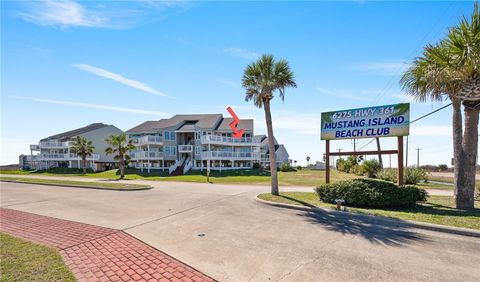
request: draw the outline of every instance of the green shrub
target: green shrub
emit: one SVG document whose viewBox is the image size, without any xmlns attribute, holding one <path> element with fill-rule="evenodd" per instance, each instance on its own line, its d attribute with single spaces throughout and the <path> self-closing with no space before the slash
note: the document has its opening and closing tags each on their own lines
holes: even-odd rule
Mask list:
<svg viewBox="0 0 480 282">
<path fill-rule="evenodd" d="M 397 180 L 397 170 L 393 168 L 387 168 L 380 170 L 377 174 L 377 178 L 387 181 L 396 182 Z"/>
<path fill-rule="evenodd" d="M 409 167 L 404 170 L 404 183 L 406 184 L 410 184 L 414 185 L 417 184 L 422 181 L 427 182 L 428 180 L 428 176 L 425 170 L 421 168 L 413 167 Z M 381 170 L 377 173 L 377 177 L 380 179 L 393 182 L 397 182 L 397 169 L 393 168 L 389 168 Z"/>
<path fill-rule="evenodd" d="M 260 163 L 256 162 L 255 162 L 252 167 L 254 169 L 260 169 L 261 167 Z"/>
<path fill-rule="evenodd" d="M 338 171 L 345 172 L 349 173 L 350 166 L 348 162 L 344 159 L 338 159 L 336 162 L 336 167 Z"/>
<path fill-rule="evenodd" d="M 364 172 L 361 166 L 362 165 L 356 164 L 351 167 L 349 172 L 360 176 L 364 175 Z"/>
<path fill-rule="evenodd" d="M 427 196 L 427 191 L 411 185 L 398 186 L 390 182 L 380 180 L 368 179 L 353 179 L 330 184 L 319 185 L 315 190 L 321 201 L 331 203 L 335 202 L 336 199 L 343 199 L 347 206 L 359 207 L 384 208 L 413 207 L 417 201 L 425 201 Z"/>
<path fill-rule="evenodd" d="M 280 168 L 281 171 L 283 172 L 287 172 L 292 170 L 292 169 L 289 163 L 283 163 Z"/>
<path fill-rule="evenodd" d="M 426 172 L 424 169 L 416 167 L 409 167 L 404 170 L 404 180 L 405 184 L 416 184 L 422 181 L 426 182 L 428 181 L 428 177 Z"/>
<path fill-rule="evenodd" d="M 360 167 L 360 164 L 363 160 L 363 156 L 350 156 L 345 159 L 338 159 L 336 163 L 336 167 L 338 171 L 340 171 L 348 173 L 354 173 L 358 175 L 363 175 L 363 172 Z"/>
<path fill-rule="evenodd" d="M 448 166 L 445 164 L 441 164 L 437 166 L 438 171 L 444 171 L 448 170 Z"/>
<path fill-rule="evenodd" d="M 298 170 L 302 170 L 302 167 L 300 165 L 295 168 Z"/>
<path fill-rule="evenodd" d="M 379 161 L 372 159 L 373 160 L 368 160 L 364 161 L 361 165 L 361 171 L 369 177 L 372 178 L 376 177 L 378 172 L 382 169 L 381 168 Z"/>
</svg>

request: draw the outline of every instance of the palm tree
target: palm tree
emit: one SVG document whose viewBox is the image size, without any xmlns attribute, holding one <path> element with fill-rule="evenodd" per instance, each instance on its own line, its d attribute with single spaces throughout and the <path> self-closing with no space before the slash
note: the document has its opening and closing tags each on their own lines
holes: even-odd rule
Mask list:
<svg viewBox="0 0 480 282">
<path fill-rule="evenodd" d="M 84 137 L 80 136 L 77 136 L 72 143 L 71 147 L 71 151 L 81 157 L 83 170 L 83 174 L 86 174 L 86 164 L 87 160 L 86 159 L 87 157 L 92 155 L 94 151 L 95 147 L 93 146 L 92 141 L 88 140 Z"/>
<path fill-rule="evenodd" d="M 306 157 L 307 163 L 307 167 L 309 167 L 310 156 L 308 156 Z"/>
<path fill-rule="evenodd" d="M 120 179 L 123 179 L 124 177 L 126 163 L 130 160 L 129 151 L 135 149 L 135 145 L 133 145 L 133 140 L 127 140 L 126 133 L 122 133 L 118 135 L 111 135 L 104 141 L 111 146 L 105 149 L 106 154 L 115 154 L 114 159 L 118 161 L 119 165 L 120 173 Z"/>
<path fill-rule="evenodd" d="M 271 178 L 271 192 L 274 196 L 279 194 L 278 187 L 277 166 L 276 161 L 274 137 L 270 105 L 271 101 L 274 97 L 274 93 L 278 92 L 280 98 L 283 102 L 285 95 L 285 89 L 288 87 L 296 87 L 294 76 L 287 61 L 281 59 L 277 61 L 273 55 L 264 54 L 256 61 L 247 66 L 244 72 L 242 80 L 242 85 L 246 90 L 246 94 L 245 101 L 253 100 L 255 106 L 259 108 L 264 108 L 267 130 L 269 146 L 269 151 Z"/>
<path fill-rule="evenodd" d="M 480 34 L 478 5 L 476 2 L 471 21 L 463 19 L 458 26 L 451 29 L 447 37 L 435 45 L 427 45 L 422 56 L 414 60 L 410 67 L 403 75 L 400 82 L 406 92 L 417 100 L 423 102 L 429 100 L 440 101 L 446 98 L 452 100 L 453 110 L 453 117 L 452 121 L 453 129 L 456 208 L 474 208 L 475 170 L 476 155 L 478 148 L 478 122 L 480 94 L 480 76 L 479 72 L 480 64 L 479 58 L 480 50 Z M 465 132 L 462 134 L 462 120 L 461 107 L 463 103 L 465 110 Z"/>
</svg>

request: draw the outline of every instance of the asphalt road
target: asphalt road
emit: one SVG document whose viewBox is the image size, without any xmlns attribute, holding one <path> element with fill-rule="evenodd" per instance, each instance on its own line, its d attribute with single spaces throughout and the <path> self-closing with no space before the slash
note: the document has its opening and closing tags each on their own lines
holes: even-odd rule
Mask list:
<svg viewBox="0 0 480 282">
<path fill-rule="evenodd" d="M 411 228 L 404 226 L 385 226 L 353 216 L 340 217 L 330 214 L 316 214 L 267 206 L 254 201 L 254 195 L 268 190 L 268 186 L 224 185 L 189 183 L 154 182 L 155 189 L 143 191 L 109 191 L 23 184 L 1 183 L 0 194 L 2 207 L 124 230 L 143 241 L 221 281 L 353 281 L 480 281 L 480 239 Z"/>
</svg>

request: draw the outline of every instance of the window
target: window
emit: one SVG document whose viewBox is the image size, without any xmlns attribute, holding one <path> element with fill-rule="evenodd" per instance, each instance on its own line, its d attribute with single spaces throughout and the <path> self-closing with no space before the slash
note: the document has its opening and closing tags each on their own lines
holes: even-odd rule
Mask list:
<svg viewBox="0 0 480 282">
<path fill-rule="evenodd" d="M 168 140 L 175 141 L 175 132 L 171 131 L 165 131 L 164 133 L 165 135 L 164 140 Z"/>
<path fill-rule="evenodd" d="M 195 149 L 195 154 L 200 154 L 201 150 L 201 147 L 200 146 L 196 146 Z"/>
<path fill-rule="evenodd" d="M 173 156 L 171 155 L 176 155 L 176 147 L 174 146 L 165 146 L 164 149 L 164 154 L 166 155 Z"/>
</svg>

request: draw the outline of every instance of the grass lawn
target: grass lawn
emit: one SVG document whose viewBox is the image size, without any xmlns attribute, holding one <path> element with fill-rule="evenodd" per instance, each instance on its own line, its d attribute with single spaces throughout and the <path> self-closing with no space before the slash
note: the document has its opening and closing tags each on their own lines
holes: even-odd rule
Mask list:
<svg viewBox="0 0 480 282">
<path fill-rule="evenodd" d="M 454 198 L 449 196 L 429 196 L 425 203 L 419 203 L 415 208 L 389 209 L 377 209 L 355 208 L 348 208 L 349 211 L 381 216 L 396 218 L 406 220 L 410 220 L 429 223 L 480 230 L 480 202 L 476 201 L 476 209 L 469 211 L 459 210 L 454 208 Z M 334 208 L 335 204 L 324 203 L 320 201 L 317 195 L 313 192 L 286 192 L 277 197 L 267 193 L 259 195 L 259 199 L 275 202 L 291 204 L 297 205 L 312 206 L 327 208 Z"/>
<path fill-rule="evenodd" d="M 258 170 L 250 169 L 252 170 L 215 171 L 211 171 L 210 177 L 210 181 L 214 183 L 231 184 L 245 184 L 270 185 L 270 171 Z M 205 171 L 190 171 L 187 175 L 175 176 L 169 176 L 168 171 L 152 170 L 149 174 L 146 170 L 142 172 L 136 169 L 126 169 L 125 176 L 125 180 L 145 180 L 168 181 L 193 182 L 198 182 L 202 183 L 207 181 Z M 314 187 L 319 185 L 325 183 L 325 171 L 305 169 L 288 172 L 278 171 L 279 185 L 284 186 L 309 186 Z M 84 175 L 80 169 L 57 168 L 46 171 L 0 171 L 0 174 L 8 175 L 11 174 L 28 175 L 32 176 L 36 175 L 57 176 L 61 176 L 65 177 L 69 176 L 104 179 L 115 179 L 119 178 L 119 173 L 117 169 L 110 170 L 96 173 L 91 172 Z M 334 182 L 342 180 L 358 178 L 362 176 L 340 172 L 336 170 L 331 170 L 331 181 Z M 429 183 L 419 183 L 418 186 L 425 189 L 436 189 L 453 190 L 453 186 L 443 184 Z"/>
<path fill-rule="evenodd" d="M 52 184 L 66 186 L 81 186 L 90 188 L 111 189 L 135 190 L 140 189 L 149 188 L 151 187 L 147 185 L 135 184 L 115 183 L 99 182 L 94 182 L 74 181 L 66 180 L 46 179 L 32 178 L 10 177 L 6 177 L 2 175 L 0 177 L 0 181 L 4 180 L 7 181 L 12 181 L 20 183 L 39 184 Z"/>
<path fill-rule="evenodd" d="M 436 183 L 426 182 L 428 183 L 421 182 L 415 185 L 419 187 L 419 188 L 426 189 L 432 189 L 449 190 L 454 190 L 454 186 L 450 185 Z"/>
<path fill-rule="evenodd" d="M 262 185 L 266 185 L 270 184 L 270 171 L 258 170 L 250 170 L 216 171 L 210 172 L 210 181 L 214 183 L 257 184 Z M 125 175 L 125 179 L 157 180 L 164 181 L 201 182 L 206 182 L 206 171 L 190 171 L 187 175 L 175 176 L 168 176 L 168 171 L 151 170 L 151 173 L 141 171 L 136 169 L 127 169 Z M 325 171 L 315 170 L 303 169 L 298 171 L 286 172 L 278 171 L 279 184 L 286 186 L 316 186 L 325 182 Z M 12 174 L 57 176 L 70 176 L 109 179 L 119 178 L 117 169 L 102 172 L 82 174 L 80 170 L 72 169 L 56 169 L 47 171 L 0 171 L 2 175 Z M 332 169 L 331 174 L 331 182 L 347 179 L 351 179 L 360 177 L 353 174 L 342 173 Z"/>
<path fill-rule="evenodd" d="M 1 281 L 75 281 L 73 274 L 64 263 L 60 254 L 55 250 L 49 247 L 32 243 L 28 241 L 22 240 L 0 232 L 0 243 L 1 247 L 0 256 L 0 265 Z"/>
<path fill-rule="evenodd" d="M 449 177 L 435 176 L 429 175 L 428 178 L 429 180 L 441 182 L 450 183 L 454 184 L 454 179 L 453 177 Z M 480 187 L 480 180 L 476 180 L 476 187 Z"/>
</svg>

